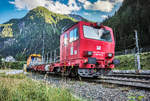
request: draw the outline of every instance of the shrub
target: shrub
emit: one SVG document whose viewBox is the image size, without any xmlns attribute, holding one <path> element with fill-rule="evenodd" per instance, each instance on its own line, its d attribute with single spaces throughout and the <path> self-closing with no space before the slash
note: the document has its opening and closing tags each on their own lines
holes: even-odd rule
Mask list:
<svg viewBox="0 0 150 101">
<path fill-rule="evenodd" d="M 5 68 L 16 69 L 22 69 L 24 64 L 27 62 L 3 62 L 0 66 L 1 68 Z"/>
</svg>

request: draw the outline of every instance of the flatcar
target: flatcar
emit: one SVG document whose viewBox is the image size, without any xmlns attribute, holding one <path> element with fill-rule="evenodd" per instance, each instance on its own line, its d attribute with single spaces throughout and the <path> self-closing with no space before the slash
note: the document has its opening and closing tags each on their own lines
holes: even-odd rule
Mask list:
<svg viewBox="0 0 150 101">
<path fill-rule="evenodd" d="M 82 21 L 79 21 L 79 22 L 63 30 L 62 34 L 60 36 L 60 60 L 56 62 L 32 66 L 31 68 L 36 71 L 42 71 L 58 73 L 65 75 L 75 76 L 88 77 L 98 77 L 99 75 L 106 74 L 112 69 L 114 68 L 115 44 L 113 32 L 112 28 L 103 25 L 99 23 L 95 23 Z"/>
</svg>

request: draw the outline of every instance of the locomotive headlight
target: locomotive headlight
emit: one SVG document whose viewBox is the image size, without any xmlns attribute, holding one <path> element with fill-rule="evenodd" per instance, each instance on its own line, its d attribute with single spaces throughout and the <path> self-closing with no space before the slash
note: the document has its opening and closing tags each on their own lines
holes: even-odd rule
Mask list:
<svg viewBox="0 0 150 101">
<path fill-rule="evenodd" d="M 93 54 L 93 52 L 91 51 L 84 51 L 83 54 L 85 56 L 92 56 Z"/>
<path fill-rule="evenodd" d="M 87 63 L 89 61 L 86 59 L 85 58 L 84 63 Z"/>
<path fill-rule="evenodd" d="M 112 53 L 108 53 L 107 56 L 111 58 L 113 55 Z"/>
<path fill-rule="evenodd" d="M 87 52 L 89 56 L 92 56 L 93 52 L 91 51 L 89 51 Z"/>
</svg>

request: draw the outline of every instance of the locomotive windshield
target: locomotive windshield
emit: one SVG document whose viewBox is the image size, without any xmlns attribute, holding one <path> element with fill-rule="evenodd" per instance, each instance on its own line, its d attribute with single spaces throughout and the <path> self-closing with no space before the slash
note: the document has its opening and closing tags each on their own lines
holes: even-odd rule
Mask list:
<svg viewBox="0 0 150 101">
<path fill-rule="evenodd" d="M 110 31 L 107 30 L 102 28 L 101 29 L 97 29 L 93 27 L 89 26 L 84 26 L 86 25 L 83 26 L 84 36 L 87 38 L 94 39 L 98 40 L 111 42 L 112 40 L 111 36 Z"/>
</svg>

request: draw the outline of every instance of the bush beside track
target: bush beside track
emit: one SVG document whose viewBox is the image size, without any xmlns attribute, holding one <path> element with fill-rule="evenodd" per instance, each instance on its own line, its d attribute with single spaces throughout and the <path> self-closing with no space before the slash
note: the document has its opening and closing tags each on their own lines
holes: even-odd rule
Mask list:
<svg viewBox="0 0 150 101">
<path fill-rule="evenodd" d="M 47 84 L 48 83 L 45 83 L 34 81 L 28 78 L 26 78 L 24 74 L 11 75 L 7 75 L 3 74 L 0 76 L 0 101 L 80 101 L 80 100 L 72 96 L 71 93 L 67 90 L 63 88 L 57 88 Z"/>
<path fill-rule="evenodd" d="M 0 69 L 7 69 L 5 68 L 9 69 L 7 68 L 14 69 L 23 69 L 23 65 L 26 64 L 26 61 L 18 61 L 16 62 L 4 62 L 0 63 Z"/>
<path fill-rule="evenodd" d="M 116 56 L 115 58 L 120 60 L 120 64 L 117 66 L 116 66 L 115 70 L 136 70 L 137 69 L 137 65 L 135 68 L 135 55 L 133 54 L 127 54 L 129 55 L 124 55 Z M 140 53 L 141 68 L 143 70 L 150 70 L 150 52 L 146 52 L 144 53 Z"/>
</svg>

